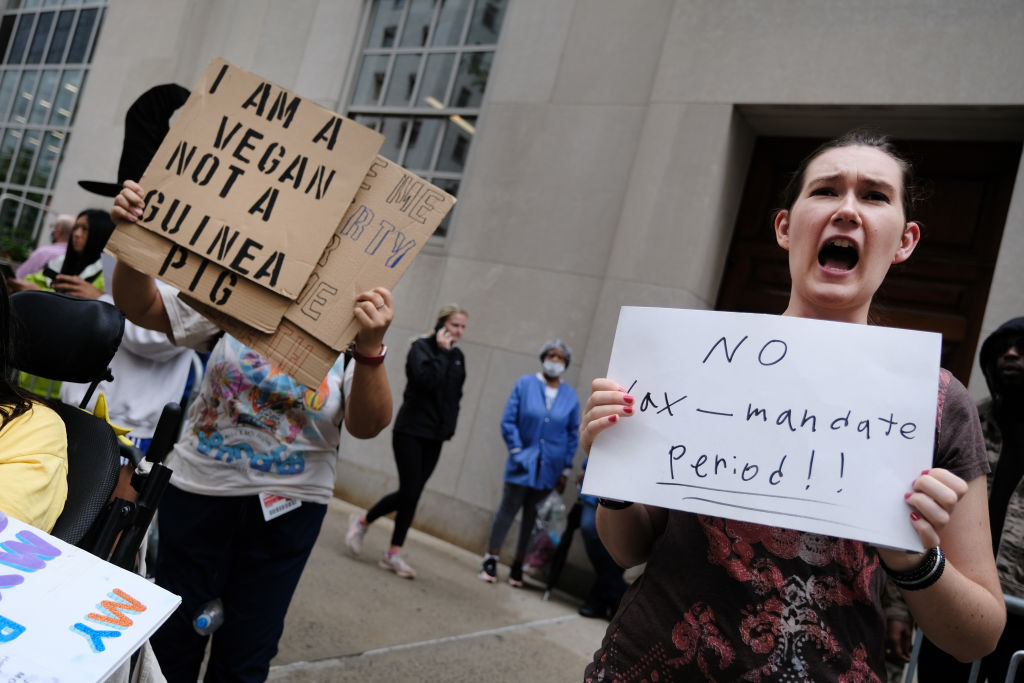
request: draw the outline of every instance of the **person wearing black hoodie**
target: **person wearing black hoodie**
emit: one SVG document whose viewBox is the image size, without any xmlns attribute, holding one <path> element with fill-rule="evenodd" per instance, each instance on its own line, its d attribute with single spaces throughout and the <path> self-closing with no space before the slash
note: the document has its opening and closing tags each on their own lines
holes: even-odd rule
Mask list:
<svg viewBox="0 0 1024 683">
<path fill-rule="evenodd" d="M 1005 595 L 1024 599 L 1024 317 L 1018 317 L 1004 323 L 983 342 L 979 355 L 979 362 L 991 395 L 979 403 L 978 408 L 991 469 L 988 479 L 990 525 L 1000 582 Z M 1000 683 L 1005 680 L 1010 659 L 1015 651 L 1024 649 L 1024 617 L 1008 610 L 1006 626 L 995 651 L 983 659 L 978 680 Z M 924 638 L 919 658 L 918 679 L 921 683 L 968 681 L 971 665 L 960 663 Z M 1019 667 L 1015 681 L 1024 681 L 1024 671 Z"/>
<path fill-rule="evenodd" d="M 406 362 L 407 381 L 402 404 L 394 424 L 392 440 L 399 481 L 399 489 L 384 496 L 363 515 L 352 514 L 346 538 L 346 545 L 352 555 L 358 556 L 369 525 L 375 520 L 392 512 L 396 513 L 390 546 L 378 565 L 406 579 L 414 579 L 417 573 L 404 559 L 400 552 L 421 494 L 438 461 L 443 442 L 451 438 L 454 433 L 466 374 L 464 354 L 456 346 L 465 329 L 468 315 L 458 304 L 448 304 L 439 311 L 433 331 L 416 339 L 409 350 Z"/>
</svg>

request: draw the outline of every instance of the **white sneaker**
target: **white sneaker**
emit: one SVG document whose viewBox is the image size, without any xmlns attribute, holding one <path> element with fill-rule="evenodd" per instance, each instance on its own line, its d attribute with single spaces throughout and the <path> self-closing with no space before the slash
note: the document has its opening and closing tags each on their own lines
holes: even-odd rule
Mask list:
<svg viewBox="0 0 1024 683">
<path fill-rule="evenodd" d="M 400 577 L 410 579 L 414 579 L 416 575 L 416 571 L 409 565 L 405 562 L 400 553 L 395 553 L 391 555 L 385 554 L 378 564 L 381 567 L 393 571 Z"/>
<path fill-rule="evenodd" d="M 368 529 L 368 525 L 361 523 L 361 515 L 353 514 L 350 519 L 349 525 L 345 540 L 346 546 L 352 555 L 357 556 L 361 553 L 363 541 Z"/>
</svg>

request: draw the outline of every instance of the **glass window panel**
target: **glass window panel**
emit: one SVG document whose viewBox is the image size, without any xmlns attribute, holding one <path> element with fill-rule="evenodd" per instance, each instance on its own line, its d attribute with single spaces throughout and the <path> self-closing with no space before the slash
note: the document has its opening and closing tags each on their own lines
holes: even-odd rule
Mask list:
<svg viewBox="0 0 1024 683">
<path fill-rule="evenodd" d="M 44 12 L 39 14 L 30 48 L 26 59 L 26 63 L 37 64 L 41 62 L 44 54 L 54 16 L 54 12 Z"/>
<path fill-rule="evenodd" d="M 17 82 L 20 75 L 18 71 L 7 71 L 0 82 L 0 121 L 6 120 L 10 109 Z"/>
<path fill-rule="evenodd" d="M 470 3 L 470 0 L 444 0 L 432 42 L 434 46 L 452 46 L 459 45 Z"/>
<path fill-rule="evenodd" d="M 423 75 L 421 87 L 417 97 L 417 101 L 414 106 L 433 105 L 426 100 L 429 96 L 442 106 L 446 106 L 446 90 L 455 56 L 453 53 L 429 54 Z"/>
<path fill-rule="evenodd" d="M 393 47 L 405 4 L 405 0 L 397 0 L 393 1 L 380 1 L 375 4 L 375 10 L 368 39 L 367 48 L 382 48 Z"/>
<path fill-rule="evenodd" d="M 30 184 L 36 187 L 47 188 L 51 186 L 57 163 L 62 147 L 63 140 L 52 132 L 48 132 L 43 139 L 43 144 Z"/>
<path fill-rule="evenodd" d="M 6 53 L 14 27 L 16 20 L 16 16 L 12 15 L 4 15 L 0 21 L 0 62 L 2 62 Z"/>
<path fill-rule="evenodd" d="M 19 86 L 15 94 L 15 100 L 12 115 L 12 121 L 19 123 L 26 123 L 29 108 L 34 99 L 35 93 L 35 89 L 38 78 L 39 72 L 33 71 L 23 72 Z"/>
<path fill-rule="evenodd" d="M 439 178 L 435 178 L 430 181 L 438 187 L 453 196 L 457 197 L 460 181 L 456 179 Z M 451 218 L 453 212 L 449 211 L 433 234 L 433 236 L 442 238 L 446 236 Z"/>
<path fill-rule="evenodd" d="M 21 131 L 17 131 L 8 129 L 4 134 L 2 142 L 0 145 L 0 183 L 6 180 L 12 161 L 21 137 Z"/>
<path fill-rule="evenodd" d="M 472 141 L 472 134 L 449 119 L 444 135 L 444 138 L 437 162 L 437 170 L 442 171 L 459 173 L 463 172 L 470 145 Z M 471 127 L 475 125 L 475 117 L 466 117 L 463 121 Z"/>
<path fill-rule="evenodd" d="M 44 6 L 49 7 L 60 6 L 61 2 L 61 0 L 44 0 Z"/>
<path fill-rule="evenodd" d="M 6 9 L 16 9 L 20 7 L 21 0 L 7 0 L 6 5 Z"/>
<path fill-rule="evenodd" d="M 506 6 L 506 0 L 478 0 L 470 25 L 466 41 L 467 45 L 496 45 Z"/>
<path fill-rule="evenodd" d="M 22 6 L 25 8 L 38 8 L 41 4 L 41 0 L 23 0 Z"/>
<path fill-rule="evenodd" d="M 442 120 L 438 117 L 421 117 L 413 120 L 403 164 L 409 171 L 420 172 L 429 169 L 437 138 L 442 130 Z"/>
<path fill-rule="evenodd" d="M 52 126 L 68 126 L 74 113 L 83 76 L 83 70 L 69 70 L 64 72 L 55 100 L 51 122 Z"/>
<path fill-rule="evenodd" d="M 6 228 L 12 226 L 22 203 L 15 199 L 5 198 L 0 207 L 0 225 Z M 10 191 L 9 194 L 19 198 L 23 196 L 23 193 L 18 191 Z"/>
<path fill-rule="evenodd" d="M 17 235 L 16 239 L 24 240 L 32 235 L 37 220 L 39 219 L 41 210 L 29 204 L 25 204 L 18 219 L 18 223 L 15 231 Z M 37 202 L 43 197 L 40 195 L 31 194 L 26 197 L 31 201 Z"/>
<path fill-rule="evenodd" d="M 460 108 L 476 108 L 481 105 L 484 91 L 488 80 L 493 53 L 485 52 L 463 53 L 452 93 L 452 99 L 450 106 Z"/>
<path fill-rule="evenodd" d="M 375 131 L 379 132 L 382 120 L 381 117 L 364 115 L 359 114 L 352 117 L 352 120 Z"/>
<path fill-rule="evenodd" d="M 402 33 L 400 44 L 403 47 L 421 47 L 427 44 L 429 37 L 429 30 L 433 18 L 437 0 L 412 0 Z"/>
<path fill-rule="evenodd" d="M 27 180 L 40 143 L 40 131 L 29 130 L 24 132 L 21 146 L 15 158 L 11 174 L 10 181 L 13 184 L 24 184 Z"/>
<path fill-rule="evenodd" d="M 402 160 L 400 156 L 402 146 L 409 119 L 406 117 L 382 117 L 382 125 L 379 131 L 385 136 L 385 140 L 381 148 L 379 153 L 386 158 L 397 163 L 402 164 Z"/>
<path fill-rule="evenodd" d="M 92 63 L 94 52 L 99 41 L 98 40 L 99 33 L 105 14 L 105 8 L 101 8 L 98 15 L 97 24 L 95 31 L 96 39 L 92 41 L 87 61 L 88 63 Z"/>
<path fill-rule="evenodd" d="M 60 63 L 62 61 L 66 45 L 70 36 L 75 14 L 73 11 L 63 11 L 59 13 L 53 37 L 51 41 L 49 49 L 47 53 L 46 62 L 50 64 Z"/>
<path fill-rule="evenodd" d="M 22 62 L 24 53 L 30 39 L 33 23 L 36 15 L 32 14 L 22 14 L 19 19 L 14 39 L 7 62 L 13 64 L 18 64 Z"/>
<path fill-rule="evenodd" d="M 409 106 L 415 88 L 417 75 L 422 54 L 416 54 L 396 55 L 384 103 L 387 106 Z"/>
<path fill-rule="evenodd" d="M 29 123 L 36 124 L 45 124 L 53 109 L 53 102 L 59 79 L 59 71 L 50 69 L 42 72 L 42 75 L 35 99 L 31 114 L 29 118 Z"/>
<path fill-rule="evenodd" d="M 388 55 L 365 55 L 360 70 L 360 75 L 352 99 L 352 106 L 376 106 L 379 102 L 389 60 Z"/>
<path fill-rule="evenodd" d="M 76 63 L 85 62 L 93 25 L 96 19 L 98 9 L 86 9 L 80 13 L 79 18 L 71 43 L 70 49 L 66 61 L 69 63 Z"/>
</svg>

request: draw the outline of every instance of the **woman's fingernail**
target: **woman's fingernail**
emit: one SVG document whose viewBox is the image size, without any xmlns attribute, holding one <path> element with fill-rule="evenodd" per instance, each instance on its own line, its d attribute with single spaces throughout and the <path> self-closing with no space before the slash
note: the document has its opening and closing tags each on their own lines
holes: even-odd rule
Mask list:
<svg viewBox="0 0 1024 683">
<path fill-rule="evenodd" d="M 623 400 L 624 400 L 626 404 L 631 404 L 634 402 L 634 398 L 628 394 L 624 396 Z"/>
<path fill-rule="evenodd" d="M 916 521 L 920 520 L 921 518 L 920 514 L 919 513 L 915 511 L 916 512 L 911 512 L 910 515 L 911 520 Z"/>
<path fill-rule="evenodd" d="M 905 492 L 905 499 L 909 499 L 909 496 L 910 498 L 912 494 L 911 492 L 907 492 L 906 494 Z"/>
<path fill-rule="evenodd" d="M 611 423 L 617 422 L 618 418 L 618 415 L 612 414 L 614 415 L 609 416 L 609 422 L 613 422 Z"/>
<path fill-rule="evenodd" d="M 922 470 L 921 474 L 923 475 L 927 475 L 930 471 L 929 469 L 924 469 L 926 470 Z"/>
<path fill-rule="evenodd" d="M 627 414 L 632 414 L 633 412 L 633 408 L 629 406 L 625 406 L 622 411 Z"/>
</svg>

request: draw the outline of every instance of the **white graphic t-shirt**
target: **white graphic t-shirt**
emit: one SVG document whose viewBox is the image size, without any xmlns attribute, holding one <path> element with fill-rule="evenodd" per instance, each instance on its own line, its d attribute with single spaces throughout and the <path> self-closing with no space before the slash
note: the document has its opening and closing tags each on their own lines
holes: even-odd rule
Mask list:
<svg viewBox="0 0 1024 683">
<path fill-rule="evenodd" d="M 351 387 L 353 363 L 344 369 L 341 356 L 317 388 L 303 386 L 233 337 L 224 334 L 212 349 L 197 399 L 191 404 L 182 435 L 167 462 L 173 470 L 172 485 L 193 493 L 217 496 L 237 496 L 267 492 L 308 502 L 326 503 L 333 493 L 343 410 L 342 387 L 346 395 Z M 215 334 L 217 329 L 203 319 L 175 297 L 164 297 L 176 343 L 192 345 Z"/>
</svg>

